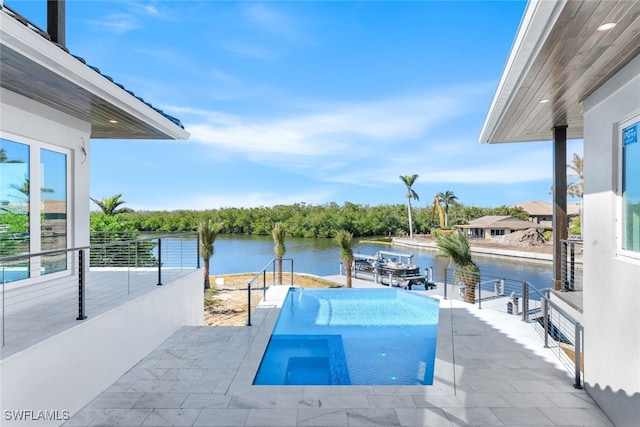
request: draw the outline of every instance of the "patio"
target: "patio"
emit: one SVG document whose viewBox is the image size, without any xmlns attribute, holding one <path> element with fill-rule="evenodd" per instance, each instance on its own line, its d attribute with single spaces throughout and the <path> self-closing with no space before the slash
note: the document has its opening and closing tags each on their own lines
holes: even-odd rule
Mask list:
<svg viewBox="0 0 640 427">
<path fill-rule="evenodd" d="M 440 318 L 433 386 L 252 386 L 252 382 L 279 311 L 279 305 L 288 287 L 283 286 L 270 288 L 266 298 L 252 315 L 252 327 L 183 327 L 64 424 L 70 426 L 352 426 L 360 425 L 431 426 L 467 425 L 608 426 L 612 424 L 584 390 L 573 388 L 572 378 L 549 349 L 544 349 L 540 337 L 531 325 L 523 323 L 514 316 L 496 311 L 474 307 L 455 300 L 441 300 Z M 354 280 L 354 286 L 376 286 L 369 282 Z M 428 293 L 441 299 L 437 290 Z"/>
<path fill-rule="evenodd" d="M 8 290 L 2 293 L 2 310 L 0 317 L 0 324 L 2 328 L 2 347 L 0 347 L 0 361 L 31 346 L 77 326 L 83 322 L 78 320 L 78 290 L 77 279 L 71 278 L 58 286 L 57 296 L 51 297 L 51 286 L 39 285 L 33 286 L 27 307 L 23 307 L 24 303 L 14 303 L 13 300 L 24 301 L 24 295 L 15 296 L 16 290 Z M 85 314 L 91 319 L 158 288 L 158 272 L 156 268 L 98 267 L 92 267 L 87 276 Z M 166 268 L 162 269 L 162 283 L 171 283 L 192 274 L 196 268 Z"/>
</svg>

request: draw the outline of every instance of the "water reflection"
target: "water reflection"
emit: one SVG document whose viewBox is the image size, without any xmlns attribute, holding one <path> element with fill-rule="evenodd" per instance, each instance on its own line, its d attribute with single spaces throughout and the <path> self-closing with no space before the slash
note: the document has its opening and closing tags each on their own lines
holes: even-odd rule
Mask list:
<svg viewBox="0 0 640 427">
<path fill-rule="evenodd" d="M 270 236 L 219 235 L 215 243 L 215 253 L 211 261 L 211 274 L 215 275 L 261 271 L 274 256 L 273 241 Z M 339 274 L 340 256 L 337 244 L 331 239 L 288 238 L 286 242 L 286 258 L 294 258 L 294 271 L 322 276 Z M 475 260 L 481 269 L 481 273 L 513 279 L 526 281 L 538 288 L 547 288 L 551 285 L 552 265 L 489 258 L 477 256 Z M 414 253 L 414 262 L 423 270 L 432 266 L 434 273 L 434 279 L 441 282 L 444 278 L 444 272 L 449 260 L 435 256 L 438 251 L 423 249 L 395 248 L 354 239 L 354 252 L 373 254 L 380 250 L 389 250 Z"/>
</svg>

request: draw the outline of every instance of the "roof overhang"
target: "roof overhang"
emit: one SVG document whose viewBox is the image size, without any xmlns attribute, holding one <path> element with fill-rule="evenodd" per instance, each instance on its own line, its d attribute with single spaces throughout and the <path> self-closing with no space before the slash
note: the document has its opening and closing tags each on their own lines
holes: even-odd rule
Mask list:
<svg viewBox="0 0 640 427">
<path fill-rule="evenodd" d="M 158 110 L 67 52 L 18 20 L 6 14 L 3 10 L 0 14 L 0 64 L 1 68 L 0 81 L 1 87 L 56 109 L 91 124 L 91 138 L 128 139 L 187 139 L 189 135 L 176 120 Z"/>
<path fill-rule="evenodd" d="M 528 4 L 481 132 L 480 143 L 496 143 L 552 140 L 552 129 L 558 126 L 567 126 L 567 139 L 581 139 L 583 135 L 583 101 L 640 53 L 640 0 L 596 0 L 588 1 L 566 0 L 530 0 Z M 615 21 L 616 27 L 605 31 L 599 31 L 598 26 Z"/>
</svg>

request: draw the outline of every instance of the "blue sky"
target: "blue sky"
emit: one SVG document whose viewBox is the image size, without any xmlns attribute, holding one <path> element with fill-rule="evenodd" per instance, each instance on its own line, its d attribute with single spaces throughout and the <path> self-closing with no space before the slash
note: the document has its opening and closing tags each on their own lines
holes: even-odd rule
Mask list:
<svg viewBox="0 0 640 427">
<path fill-rule="evenodd" d="M 453 191 L 463 204 L 489 207 L 531 200 L 549 200 L 552 175 L 551 142 L 487 145 L 478 143 L 479 134 L 525 7 L 526 1 L 295 2 L 141 1 L 67 1 L 67 47 L 153 105 L 180 119 L 192 136 L 186 141 L 149 141 L 91 140 L 91 197 L 101 199 L 121 192 L 129 208 L 162 210 L 265 206 L 302 202 L 313 204 L 350 202 L 369 205 L 406 203 L 405 188 L 398 176 L 419 174 L 413 189 L 421 196 L 416 206 L 430 205 L 435 192 Z M 46 1 L 4 1 L 44 29 Z M 581 141 L 569 141 L 568 154 L 582 153 Z"/>
</svg>

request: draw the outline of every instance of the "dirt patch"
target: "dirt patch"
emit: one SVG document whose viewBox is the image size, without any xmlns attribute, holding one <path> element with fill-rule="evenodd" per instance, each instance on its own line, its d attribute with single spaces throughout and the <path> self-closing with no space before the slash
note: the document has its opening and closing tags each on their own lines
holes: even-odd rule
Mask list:
<svg viewBox="0 0 640 427">
<path fill-rule="evenodd" d="M 552 254 L 553 250 L 553 246 L 552 243 L 545 241 L 535 245 L 529 244 L 516 245 L 507 241 L 499 241 L 495 238 L 489 239 L 483 239 L 478 238 L 474 239 L 469 239 L 470 248 L 488 248 L 512 250 L 520 252 L 524 252 L 546 254 Z M 435 239 L 431 236 L 423 236 L 425 235 L 415 238 L 418 240 L 435 243 Z"/>
<path fill-rule="evenodd" d="M 496 243 L 507 246 L 514 246 L 520 248 L 524 247 L 541 246 L 548 245 L 546 240 L 540 231 L 534 228 L 529 228 L 529 229 L 517 231 L 503 236 L 497 236 L 493 238 Z"/>
<path fill-rule="evenodd" d="M 211 277 L 212 289 L 205 293 L 204 324 L 210 326 L 245 326 L 247 319 L 248 296 L 247 283 L 255 276 L 255 272 L 254 273 L 240 274 L 216 276 Z M 296 287 L 314 288 L 342 287 L 338 284 L 315 276 L 299 274 L 294 274 L 293 281 Z M 263 285 L 264 281 L 268 287 L 274 284 L 273 274 L 267 274 L 266 277 L 260 277 L 252 283 L 251 298 L 252 312 L 263 298 Z M 292 284 L 291 274 L 283 274 L 283 284 Z"/>
</svg>

